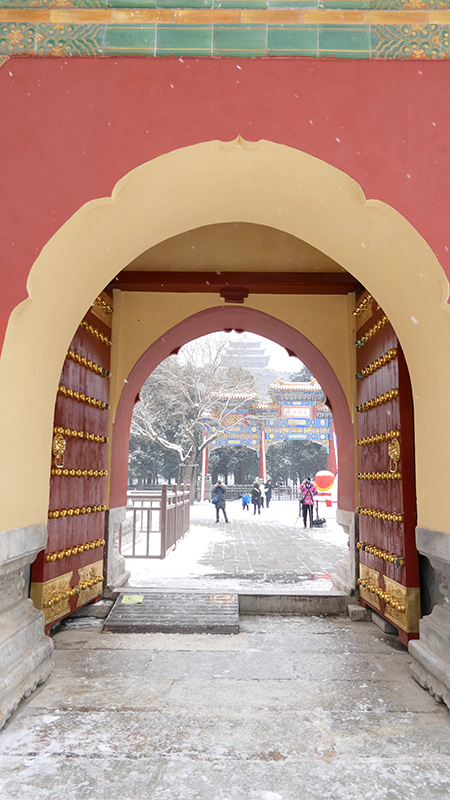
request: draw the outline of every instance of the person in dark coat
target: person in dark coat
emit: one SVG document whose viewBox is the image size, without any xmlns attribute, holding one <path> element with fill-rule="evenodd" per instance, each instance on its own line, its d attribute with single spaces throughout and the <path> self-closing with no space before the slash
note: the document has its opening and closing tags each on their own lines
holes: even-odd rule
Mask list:
<svg viewBox="0 0 450 800">
<path fill-rule="evenodd" d="M 263 480 L 262 478 L 258 480 L 260 481 L 259 485 L 260 493 L 261 493 L 260 500 L 260 507 L 264 509 L 265 493 L 265 485 Z"/>
<path fill-rule="evenodd" d="M 261 501 L 261 492 L 260 487 L 258 481 L 255 482 L 252 488 L 251 496 L 252 502 L 254 509 L 254 516 L 257 510 L 260 515 Z"/>
<path fill-rule="evenodd" d="M 266 481 L 265 488 L 265 494 L 266 508 L 269 508 L 270 500 L 271 502 L 272 492 L 272 483 L 270 478 Z"/>
<path fill-rule="evenodd" d="M 221 481 L 218 481 L 214 488 L 214 496 L 218 496 L 217 502 L 215 503 L 216 513 L 216 523 L 220 522 L 219 521 L 219 510 L 222 510 L 225 522 L 229 523 L 226 512 L 226 488 Z"/>
</svg>

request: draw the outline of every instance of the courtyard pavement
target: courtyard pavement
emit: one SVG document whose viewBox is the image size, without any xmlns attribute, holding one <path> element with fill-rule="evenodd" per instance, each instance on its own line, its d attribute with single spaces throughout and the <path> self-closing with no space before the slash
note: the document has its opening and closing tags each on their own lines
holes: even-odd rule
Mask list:
<svg viewBox="0 0 450 800">
<path fill-rule="evenodd" d="M 326 594 L 334 590 L 330 578 L 338 560 L 343 557 L 348 547 L 348 537 L 336 522 L 334 510 L 321 505 L 318 513 L 327 520 L 325 526 L 304 529 L 302 521 L 298 517 L 298 501 L 274 501 L 255 516 L 251 505 L 249 511 L 242 510 L 240 501 L 227 502 L 226 510 L 230 522 L 226 525 L 220 512 L 220 523 L 215 523 L 215 507 L 209 503 L 197 503 L 192 507 L 190 531 L 163 560 L 127 559 L 126 565 L 131 574 L 129 584 L 134 587 L 211 589 L 216 592 L 219 582 L 221 591 L 237 591 L 242 594 L 262 590 L 266 593 L 285 594 Z"/>
<path fill-rule="evenodd" d="M 239 635 L 177 634 L 102 634 L 100 620 L 77 620 L 55 635 L 55 668 L 48 681 L 23 702 L 0 734 L 0 797 L 5 800 L 205 800 L 448 800 L 450 793 L 450 714 L 410 677 L 408 651 L 369 622 L 351 622 L 347 617 L 254 617 L 242 617 Z"/>
<path fill-rule="evenodd" d="M 102 620 L 94 618 L 67 619 L 54 635 L 54 670 L 48 680 L 20 704 L 0 734 L 0 800 L 104 800 L 274 800 L 448 800 L 450 793 L 450 714 L 413 680 L 409 671 L 410 656 L 397 637 L 385 634 L 371 622 L 350 620 L 347 616 L 241 616 L 238 634 L 126 634 L 102 632 Z M 271 505 L 256 519 L 232 502 L 226 506 L 231 522 L 216 525 L 211 505 L 194 506 L 191 531 L 167 559 L 146 566 L 134 561 L 134 585 L 141 577 L 143 586 L 164 586 L 170 591 L 183 587 L 227 589 L 232 583 L 264 591 L 330 591 L 328 574 L 346 549 L 346 537 L 331 518 L 325 528 L 304 531 L 296 522 L 296 504 Z"/>
</svg>

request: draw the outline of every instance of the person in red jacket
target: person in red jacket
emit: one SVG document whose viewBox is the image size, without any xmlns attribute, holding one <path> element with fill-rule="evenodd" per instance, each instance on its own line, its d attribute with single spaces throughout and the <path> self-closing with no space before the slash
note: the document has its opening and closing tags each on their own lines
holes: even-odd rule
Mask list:
<svg viewBox="0 0 450 800">
<path fill-rule="evenodd" d="M 300 500 L 300 504 L 302 511 L 304 529 L 307 527 L 307 518 L 309 513 L 309 526 L 311 529 L 313 522 L 313 514 L 314 496 L 319 492 L 312 480 L 309 477 L 299 485 L 302 495 Z"/>
</svg>

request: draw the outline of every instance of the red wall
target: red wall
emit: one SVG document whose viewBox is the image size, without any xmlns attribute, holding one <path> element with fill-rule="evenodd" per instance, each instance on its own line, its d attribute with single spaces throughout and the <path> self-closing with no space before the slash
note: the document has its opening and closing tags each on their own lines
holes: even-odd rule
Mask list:
<svg viewBox="0 0 450 800">
<path fill-rule="evenodd" d="M 359 181 L 368 197 L 384 200 L 406 217 L 426 239 L 450 276 L 450 261 L 447 234 L 450 203 L 449 158 L 449 131 L 448 76 L 450 65 L 445 62 L 385 62 L 321 60 L 147 59 L 72 59 L 10 58 L 0 70 L 0 177 L 0 268 L 4 274 L 0 296 L 0 341 L 11 309 L 26 296 L 25 282 L 29 269 L 44 244 L 72 213 L 92 198 L 109 195 L 116 181 L 134 167 L 162 153 L 191 144 L 212 139 L 232 140 L 239 134 L 250 141 L 263 138 L 298 148 L 333 164 Z"/>
</svg>

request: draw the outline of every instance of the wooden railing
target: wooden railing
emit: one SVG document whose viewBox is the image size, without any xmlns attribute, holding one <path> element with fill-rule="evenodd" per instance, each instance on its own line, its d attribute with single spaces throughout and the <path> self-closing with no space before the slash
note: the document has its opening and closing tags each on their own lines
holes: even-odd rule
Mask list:
<svg viewBox="0 0 450 800">
<path fill-rule="evenodd" d="M 271 501 L 282 500 L 288 500 L 297 499 L 299 495 L 299 491 L 297 486 L 292 487 L 290 486 L 279 486 L 281 487 L 272 486 L 272 494 Z M 240 485 L 236 484 L 234 485 L 226 485 L 226 499 L 229 501 L 239 499 L 242 493 L 246 493 L 251 494 L 251 491 L 253 484 Z"/>
<path fill-rule="evenodd" d="M 127 494 L 127 518 L 122 524 L 119 536 L 119 551 L 125 558 L 152 558 L 163 559 L 171 548 L 175 547 L 178 540 L 182 538 L 189 529 L 190 519 L 190 485 L 177 487 L 174 483 L 170 488 L 164 484 L 159 491 L 134 491 Z"/>
</svg>

